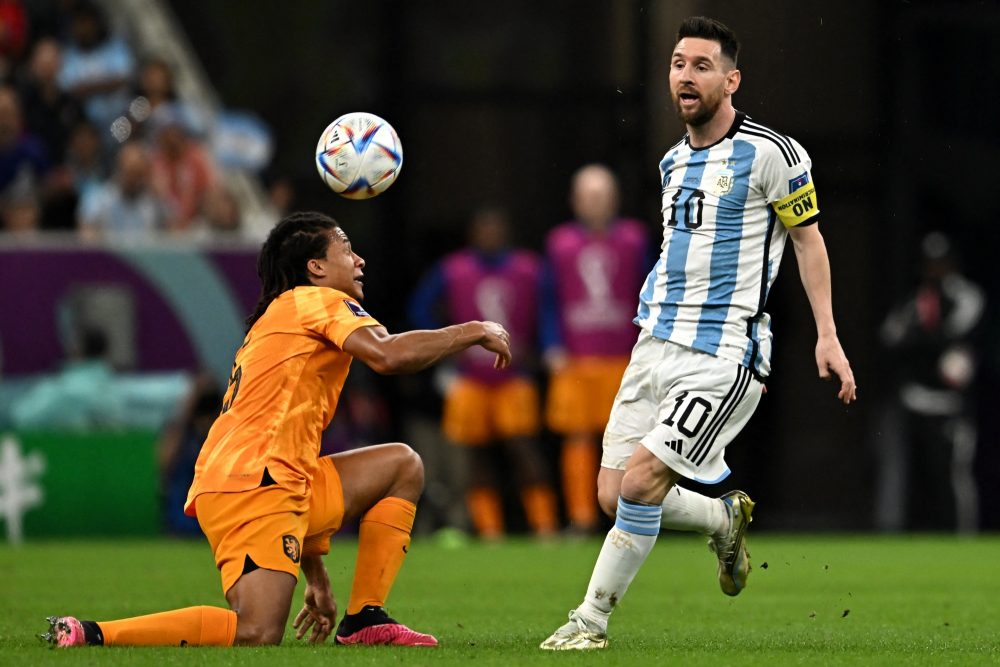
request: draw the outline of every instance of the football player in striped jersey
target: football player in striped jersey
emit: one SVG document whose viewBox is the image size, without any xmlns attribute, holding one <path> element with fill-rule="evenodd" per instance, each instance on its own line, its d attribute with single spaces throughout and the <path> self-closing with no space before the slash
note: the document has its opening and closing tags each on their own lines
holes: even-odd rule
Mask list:
<svg viewBox="0 0 1000 667">
<path fill-rule="evenodd" d="M 606 647 L 608 618 L 652 548 L 662 527 L 703 532 L 717 556 L 720 588 L 730 596 L 743 590 L 750 567 L 744 537 L 755 504 L 740 490 L 712 499 L 676 485 L 683 478 L 714 484 L 729 475 L 723 450 L 754 413 L 770 369 L 771 333 L 764 304 L 779 267 L 785 242 L 790 235 L 817 329 L 815 356 L 820 378 L 839 378 L 838 398 L 846 404 L 856 399 L 855 379 L 837 336 L 832 310 L 829 260 L 817 223 L 819 211 L 807 153 L 796 141 L 756 122 L 734 108 L 732 98 L 742 79 L 737 64 L 739 44 L 732 30 L 711 18 L 691 17 L 681 24 L 670 63 L 670 90 L 677 112 L 688 132 L 660 162 L 664 226 L 661 254 L 641 289 L 636 323 L 641 329 L 605 431 L 598 494 L 603 510 L 617 519 L 602 548 L 583 602 L 570 613 L 570 620 L 540 645 L 544 649 L 593 649 Z"/>
</svg>

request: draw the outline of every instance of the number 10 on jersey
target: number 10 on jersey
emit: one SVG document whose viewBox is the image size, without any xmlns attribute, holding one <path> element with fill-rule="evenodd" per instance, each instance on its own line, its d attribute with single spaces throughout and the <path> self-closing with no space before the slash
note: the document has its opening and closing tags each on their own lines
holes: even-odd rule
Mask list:
<svg viewBox="0 0 1000 667">
<path fill-rule="evenodd" d="M 687 190 L 683 188 L 678 188 L 671 200 L 670 215 L 666 226 L 677 227 L 679 223 L 678 210 L 682 211 L 685 227 L 689 229 L 698 229 L 702 224 L 704 192 L 699 189 Z M 680 201 L 685 192 L 687 195 L 682 202 Z"/>
</svg>

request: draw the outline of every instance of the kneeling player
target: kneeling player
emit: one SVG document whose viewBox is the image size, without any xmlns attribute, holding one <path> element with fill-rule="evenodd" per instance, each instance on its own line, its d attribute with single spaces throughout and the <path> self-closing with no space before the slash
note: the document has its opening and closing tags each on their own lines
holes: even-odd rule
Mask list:
<svg viewBox="0 0 1000 667">
<path fill-rule="evenodd" d="M 414 372 L 476 344 L 496 354 L 496 369 L 510 364 L 509 334 L 492 322 L 469 322 L 436 330 L 391 334 L 362 309 L 364 260 L 354 252 L 347 237 L 335 221 L 319 213 L 296 213 L 276 224 L 264 245 L 257 265 L 263 292 L 237 357 L 222 409 L 202 448 L 184 511 L 197 518 L 213 549 L 230 609 L 200 606 L 116 621 L 82 621 L 70 616 L 52 617 L 45 639 L 59 646 L 106 645 L 277 645 L 283 637 L 300 565 L 307 580 L 304 606 L 294 619 L 298 639 L 309 633 L 311 642 L 324 641 L 333 630 L 337 611 L 322 557 L 343 521 L 361 517 L 357 563 L 347 613 L 336 630 L 336 643 L 435 646 L 435 637 L 411 630 L 388 616 L 383 606 L 407 551 L 417 502 L 423 486 L 423 467 L 418 455 L 401 443 L 371 447 L 319 458 L 320 435 L 332 417 L 353 357 L 382 373 Z"/>
</svg>

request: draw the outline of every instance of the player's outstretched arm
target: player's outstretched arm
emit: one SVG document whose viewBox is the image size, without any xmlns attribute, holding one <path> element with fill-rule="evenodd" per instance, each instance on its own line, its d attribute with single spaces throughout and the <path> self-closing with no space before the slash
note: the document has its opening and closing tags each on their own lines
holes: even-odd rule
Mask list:
<svg viewBox="0 0 1000 667">
<path fill-rule="evenodd" d="M 382 326 L 363 327 L 350 334 L 343 345 L 344 351 L 363 362 L 380 374 L 397 374 L 417 372 L 461 351 L 477 345 L 497 354 L 494 367 L 499 370 L 507 367 L 511 360 L 509 333 L 501 326 L 493 321 L 473 321 L 433 330 L 416 330 L 392 335 Z"/>
<path fill-rule="evenodd" d="M 320 643 L 325 641 L 335 627 L 337 612 L 337 606 L 331 589 L 328 575 L 320 555 L 302 555 L 301 566 L 307 582 L 303 607 L 296 616 L 292 624 L 296 631 L 296 639 L 302 639 L 311 628 L 310 643 Z"/>
<path fill-rule="evenodd" d="M 805 227 L 794 227 L 789 230 L 795 251 L 801 279 L 809 300 L 817 328 L 817 343 L 815 353 L 819 376 L 823 379 L 831 379 L 831 371 L 841 381 L 838 397 L 845 405 L 856 400 L 856 385 L 852 370 L 837 336 L 832 310 L 832 295 L 829 260 L 824 241 L 816 223 Z"/>
</svg>

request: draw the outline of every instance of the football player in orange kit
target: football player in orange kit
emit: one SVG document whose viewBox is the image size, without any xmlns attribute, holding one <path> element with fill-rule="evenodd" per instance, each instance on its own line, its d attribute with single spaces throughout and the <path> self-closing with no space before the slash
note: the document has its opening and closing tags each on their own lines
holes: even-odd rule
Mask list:
<svg viewBox="0 0 1000 667">
<path fill-rule="evenodd" d="M 264 244 L 257 264 L 263 292 L 235 362 L 222 408 L 200 452 L 185 511 L 197 518 L 215 554 L 229 608 L 198 606 L 116 621 L 81 621 L 71 616 L 49 617 L 50 629 L 43 637 L 57 646 L 112 645 L 274 645 L 282 641 L 300 566 L 306 577 L 305 604 L 293 621 L 297 637 L 322 643 L 334 629 L 337 610 L 322 557 L 343 521 L 361 517 L 357 561 L 347 613 L 335 631 L 337 644 L 437 645 L 435 637 L 411 630 L 388 616 L 383 606 L 407 551 L 417 502 L 423 486 L 423 466 L 419 456 L 403 443 L 386 444 L 320 457 L 320 435 L 332 418 L 353 357 L 382 374 L 413 373 L 477 344 L 496 355 L 495 368 L 502 369 L 510 363 L 509 336 L 502 326 L 492 322 L 468 322 L 439 329 L 391 334 L 362 308 L 364 263 L 337 222 L 319 213 L 295 213 L 277 223 Z"/>
</svg>

